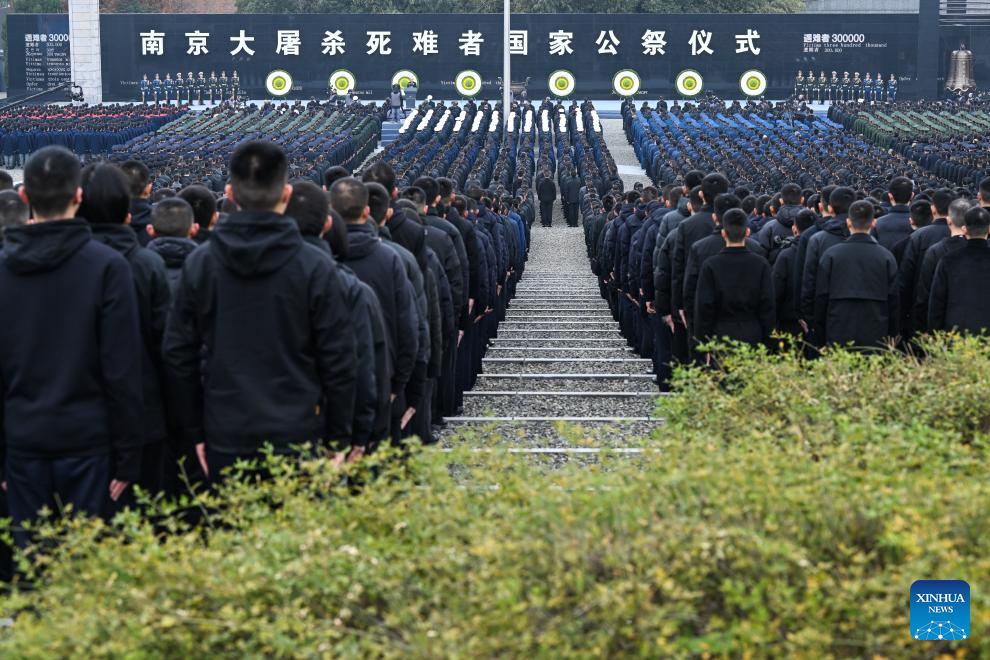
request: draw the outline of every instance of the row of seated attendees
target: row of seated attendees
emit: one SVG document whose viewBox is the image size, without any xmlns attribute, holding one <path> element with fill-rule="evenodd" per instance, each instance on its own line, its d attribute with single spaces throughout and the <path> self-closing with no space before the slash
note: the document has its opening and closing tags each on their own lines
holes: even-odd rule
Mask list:
<svg viewBox="0 0 990 660">
<path fill-rule="evenodd" d="M 463 190 L 449 178 L 424 175 L 400 184 L 389 162 L 374 161 L 355 178 L 339 165 L 323 171 L 320 181 L 295 177 L 287 150 L 272 141 L 257 139 L 236 144 L 224 169 L 223 197 L 199 183 L 156 189 L 156 174 L 138 159 L 83 163 L 63 147 L 46 147 L 32 154 L 19 189 L 0 192 L 0 309 L 4 319 L 0 356 L 3 391 L 0 449 L 6 460 L 7 494 L 16 542 L 25 546 L 32 538 L 24 524 L 57 499 L 84 513 L 103 517 L 134 503 L 134 485 L 152 493 L 181 491 L 180 465 L 193 483 L 222 481 L 226 467 L 271 448 L 277 453 L 331 452 L 337 462 L 355 461 L 385 443 L 404 445 L 412 435 L 432 443 L 444 417 L 457 414 L 509 303 L 525 263 L 533 206 L 519 207 L 499 184 Z M 336 120 L 323 107 L 299 113 L 304 124 Z M 279 135 L 294 133 L 280 124 Z"/>
</svg>

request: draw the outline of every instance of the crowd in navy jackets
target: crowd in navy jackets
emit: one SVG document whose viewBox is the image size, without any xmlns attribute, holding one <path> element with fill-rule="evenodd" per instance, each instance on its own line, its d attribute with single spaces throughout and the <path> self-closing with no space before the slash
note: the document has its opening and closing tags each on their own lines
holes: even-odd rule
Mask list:
<svg viewBox="0 0 990 660">
<path fill-rule="evenodd" d="M 8 504 L 19 545 L 31 542 L 24 525 L 42 510 L 72 504 L 76 511 L 104 517 L 134 501 L 135 484 L 152 493 L 179 491 L 181 471 L 192 481 L 217 482 L 238 459 L 258 457 L 266 447 L 278 453 L 325 450 L 338 462 L 355 461 L 386 442 L 402 445 L 412 436 L 434 443 L 445 416 L 456 415 L 481 368 L 481 359 L 506 310 L 525 263 L 532 208 L 500 194 L 501 186 L 476 186 L 463 192 L 450 178 L 424 175 L 400 187 L 388 161 L 375 161 L 355 179 L 341 166 L 326 171 L 321 182 L 290 178 L 290 162 L 281 146 L 261 140 L 241 143 L 231 156 L 222 204 L 204 185 L 192 184 L 151 204 L 153 184 L 150 168 L 137 160 L 81 164 L 77 157 L 59 146 L 39 150 L 28 160 L 20 189 L 0 192 L 0 315 L 0 440 Z M 494 170 L 507 166 L 503 155 Z"/>
<path fill-rule="evenodd" d="M 108 155 L 114 146 L 155 130 L 183 115 L 187 109 L 178 106 L 96 105 L 83 105 L 46 105 L 24 106 L 0 112 L 0 152 L 3 156 L 5 168 L 18 167 L 33 152 L 46 146 L 55 145 L 64 147 L 86 158 Z"/>
<path fill-rule="evenodd" d="M 737 129 L 728 130 L 728 116 L 698 108 L 668 112 L 663 119 L 627 104 L 624 110 L 627 133 L 656 184 L 601 196 L 582 188 L 581 210 L 591 267 L 628 343 L 642 356 L 653 359 L 659 386 L 666 389 L 673 364 L 713 359 L 703 348 L 709 340 L 726 338 L 775 349 L 786 334 L 803 344 L 810 356 L 825 346 L 848 345 L 867 350 L 896 345 L 912 351 L 920 333 L 947 330 L 984 334 L 990 327 L 990 309 L 972 283 L 990 275 L 986 237 L 990 221 L 990 179 L 984 179 L 976 190 L 953 187 L 934 175 L 916 181 L 903 174 L 917 174 L 918 166 L 899 157 L 878 157 L 871 170 L 848 169 L 828 176 L 810 175 L 799 153 L 784 159 L 794 136 L 814 129 L 814 120 L 736 113 Z M 712 143 L 692 138 L 724 130 L 744 143 L 741 119 L 764 128 L 778 170 L 773 177 L 740 173 L 735 157 L 715 166 L 699 145 Z M 710 170 L 683 169 L 696 162 L 713 165 Z M 787 130 L 770 130 L 782 121 Z"/>
</svg>

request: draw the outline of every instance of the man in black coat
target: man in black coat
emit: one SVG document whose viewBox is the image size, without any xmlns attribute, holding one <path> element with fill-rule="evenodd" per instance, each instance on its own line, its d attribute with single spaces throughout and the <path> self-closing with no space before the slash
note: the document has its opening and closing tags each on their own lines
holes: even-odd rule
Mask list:
<svg viewBox="0 0 990 660">
<path fill-rule="evenodd" d="M 965 198 L 959 198 L 950 203 L 948 218 L 949 236 L 931 246 L 925 253 L 922 259 L 918 274 L 912 316 L 915 321 L 915 332 L 922 332 L 928 330 L 928 312 L 931 288 L 936 268 L 941 259 L 949 253 L 962 248 L 966 245 L 965 224 L 965 215 L 977 203 Z"/>
<path fill-rule="evenodd" d="M 990 228 L 990 211 L 979 206 L 967 211 L 964 222 L 966 239 L 965 247 L 945 255 L 936 268 L 930 295 L 928 325 L 930 330 L 955 331 L 971 334 L 986 334 L 990 327 L 990 306 L 986 302 L 986 284 L 990 279 L 990 249 L 987 239 Z"/>
<path fill-rule="evenodd" d="M 701 267 L 693 316 L 696 335 L 700 342 L 726 338 L 756 346 L 761 344 L 768 345 L 776 322 L 771 270 L 767 260 L 746 247 L 746 242 L 749 232 L 747 215 L 740 209 L 734 208 L 725 212 L 721 219 L 721 235 L 726 245 L 719 253 L 706 259 Z"/>
<path fill-rule="evenodd" d="M 902 240 L 912 233 L 910 218 L 909 204 L 913 198 L 913 184 L 911 180 L 902 176 L 897 176 L 890 181 L 888 189 L 888 197 L 892 206 L 890 211 L 877 220 L 875 229 L 872 234 L 879 244 L 891 251 Z"/>
<path fill-rule="evenodd" d="M 797 301 L 795 295 L 799 288 L 797 281 L 797 271 L 795 267 L 800 237 L 813 226 L 817 218 L 814 212 L 809 209 L 804 209 L 796 217 L 792 226 L 793 237 L 782 242 L 777 258 L 772 267 L 773 283 L 776 306 L 778 331 L 804 338 L 808 329 L 800 324 Z"/>
<path fill-rule="evenodd" d="M 230 180 L 225 193 L 240 209 L 219 223 L 209 242 L 187 259 L 167 324 L 164 345 L 166 367 L 170 374 L 177 419 L 187 443 L 196 443 L 203 467 L 211 479 L 223 478 L 221 470 L 242 458 L 256 458 L 267 444 L 280 453 L 291 453 L 294 447 L 308 442 L 319 447 L 347 445 L 351 439 L 357 377 L 356 343 L 348 314 L 343 285 L 332 262 L 306 246 L 294 222 L 283 215 L 293 189 L 287 182 L 288 162 L 283 150 L 270 142 L 249 141 L 237 148 L 230 161 Z"/>
<path fill-rule="evenodd" d="M 152 238 L 147 234 L 147 227 L 151 222 L 151 204 L 150 199 L 152 191 L 152 186 L 149 168 L 144 163 L 132 159 L 121 164 L 121 169 L 127 178 L 129 191 L 131 198 L 131 227 L 136 234 L 141 246 L 146 246 Z"/>
<path fill-rule="evenodd" d="M 0 263 L 0 390 L 0 451 L 3 455 L 8 497 L 15 539 L 23 547 L 31 541 L 21 526 L 45 507 L 56 511 L 70 503 L 76 512 L 97 516 L 108 516 L 111 506 L 140 475 L 143 436 L 141 363 L 142 353 L 138 306 L 130 269 L 126 259 L 112 249 L 93 241 L 87 222 L 73 218 L 82 200 L 80 164 L 74 155 L 58 146 L 38 150 L 25 166 L 22 199 L 33 208 L 34 224 L 6 228 Z"/>
<path fill-rule="evenodd" d="M 119 252 L 129 263 L 137 296 L 143 350 L 142 354 L 144 443 L 142 453 L 141 475 L 137 483 L 152 495 L 162 490 L 170 449 L 166 445 L 167 432 L 166 423 L 167 418 L 162 391 L 163 370 L 161 347 L 171 296 L 165 264 L 161 257 L 150 250 L 140 247 L 136 234 L 126 223 L 129 217 L 130 201 L 127 179 L 120 169 L 111 164 L 89 165 L 82 172 L 83 201 L 76 216 L 88 221 L 95 240 Z"/>
<path fill-rule="evenodd" d="M 901 336 L 908 341 L 914 334 L 917 325 L 925 327 L 927 312 L 919 319 L 915 319 L 913 314 L 916 289 L 922 259 L 929 248 L 950 235 L 947 217 L 949 207 L 954 197 L 952 191 L 945 189 L 936 191 L 932 205 L 922 199 L 912 203 L 910 209 L 911 221 L 914 232 L 895 247 L 895 259 L 900 252 L 899 267 L 899 288 L 901 319 L 900 326 Z"/>
<path fill-rule="evenodd" d="M 403 394 L 414 370 L 418 348 L 417 317 L 415 313 L 414 293 L 403 264 L 396 252 L 383 245 L 372 223 L 368 221 L 370 214 L 367 189 L 359 180 L 348 177 L 334 183 L 330 191 L 330 205 L 346 222 L 348 245 L 345 263 L 361 281 L 370 286 L 377 296 L 387 330 L 386 335 L 393 375 L 390 393 L 392 408 L 391 438 L 398 443 L 403 436 L 403 431 L 415 414 L 415 406 L 409 407 Z"/>
<path fill-rule="evenodd" d="M 794 222 L 797 216 L 803 209 L 804 200 L 799 185 L 792 183 L 787 183 L 781 189 L 780 198 L 783 203 L 779 208 L 775 216 L 763 226 L 755 238 L 762 248 L 772 266 L 775 262 L 784 241 L 792 237 Z"/>
<path fill-rule="evenodd" d="M 580 192 L 581 182 L 577 175 L 576 169 L 572 166 L 567 177 L 565 178 L 562 193 L 566 221 L 569 226 L 574 227 L 578 226 L 578 209 L 580 201 Z"/>
<path fill-rule="evenodd" d="M 822 225 L 821 229 L 812 235 L 808 241 L 804 261 L 800 292 L 798 297 L 800 317 L 813 329 L 815 316 L 815 299 L 817 288 L 816 284 L 821 257 L 830 248 L 843 242 L 849 235 L 847 216 L 848 211 L 855 199 L 855 192 L 849 187 L 837 187 L 830 192 L 827 212 L 831 217 Z M 802 236 L 801 244 L 805 243 Z"/>
<path fill-rule="evenodd" d="M 852 345 L 859 348 L 876 348 L 897 336 L 898 312 L 897 265 L 893 255 L 879 244 L 870 234 L 875 225 L 874 208 L 869 201 L 857 201 L 851 205 L 846 221 L 850 232 L 849 239 L 828 249 L 821 258 L 816 281 L 815 311 L 816 339 L 820 345 Z"/>
<path fill-rule="evenodd" d="M 536 188 L 538 199 L 540 203 L 540 214 L 541 224 L 545 227 L 551 226 L 553 213 L 553 204 L 557 197 L 557 187 L 553 180 L 552 173 L 547 169 L 543 169 L 537 177 L 536 184 Z"/>
<path fill-rule="evenodd" d="M 198 229 L 194 221 L 193 209 L 184 199 L 177 197 L 162 200 L 153 206 L 151 226 L 147 229 L 152 239 L 146 248 L 158 255 L 164 262 L 171 294 L 173 294 L 177 288 L 182 268 L 186 259 L 199 245 L 193 239 Z"/>
</svg>

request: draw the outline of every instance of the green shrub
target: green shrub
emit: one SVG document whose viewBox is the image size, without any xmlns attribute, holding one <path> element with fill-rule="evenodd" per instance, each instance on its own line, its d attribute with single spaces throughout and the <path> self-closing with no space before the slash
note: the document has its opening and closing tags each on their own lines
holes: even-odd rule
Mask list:
<svg viewBox="0 0 990 660">
<path fill-rule="evenodd" d="M 596 462 L 546 468 L 538 460 L 499 452 L 416 450 L 406 462 L 384 461 L 376 479 L 357 489 L 324 461 L 269 461 L 275 478 L 265 484 L 239 482 L 186 503 L 211 512 L 203 528 L 189 528 L 160 504 L 157 528 L 135 513 L 119 517 L 111 529 L 97 522 L 69 521 L 46 530 L 62 542 L 36 557 L 45 572 L 38 590 L 8 596 L 1 608 L 17 622 L 0 636 L 2 657 L 55 656 L 213 657 L 366 656 L 411 657 L 609 657 L 622 656 L 929 657 L 937 652 L 990 657 L 990 498 L 985 451 L 990 349 L 971 340 L 931 343 L 927 362 L 910 362 L 894 354 L 857 355 L 838 352 L 811 364 L 790 355 L 772 358 L 745 351 L 720 355 L 723 372 L 688 370 L 677 375 L 679 394 L 658 404 L 667 421 L 651 438 L 629 441 L 651 448 L 643 457 L 602 454 Z M 972 632 L 965 642 L 917 642 L 909 636 L 909 588 L 916 579 L 966 579 L 972 586 Z"/>
</svg>

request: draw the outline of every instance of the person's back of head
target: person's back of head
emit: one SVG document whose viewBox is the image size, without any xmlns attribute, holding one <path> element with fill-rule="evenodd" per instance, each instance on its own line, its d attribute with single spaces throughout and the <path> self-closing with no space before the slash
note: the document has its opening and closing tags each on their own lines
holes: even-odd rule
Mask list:
<svg viewBox="0 0 990 660">
<path fill-rule="evenodd" d="M 986 177 L 979 182 L 979 187 L 978 194 L 980 203 L 986 206 L 990 206 L 990 177 Z"/>
<path fill-rule="evenodd" d="M 851 231 L 858 233 L 865 233 L 870 231 L 874 224 L 874 220 L 875 210 L 873 204 L 864 200 L 860 200 L 852 203 L 848 210 L 848 221 Z"/>
<path fill-rule="evenodd" d="M 829 209 L 831 194 L 838 186 L 834 185 L 828 185 L 822 188 L 820 196 L 820 202 L 822 210 L 827 213 Z"/>
<path fill-rule="evenodd" d="M 850 187 L 840 186 L 833 189 L 829 195 L 828 200 L 828 204 L 834 214 L 838 215 L 847 213 L 852 205 L 856 200 L 856 194 Z"/>
<path fill-rule="evenodd" d="M 343 219 L 347 224 L 363 223 L 368 214 L 368 192 L 364 184 L 356 178 L 346 177 L 335 182 L 330 191 L 330 205 Z"/>
<path fill-rule="evenodd" d="M 802 233 L 815 224 L 817 217 L 815 213 L 809 209 L 805 209 L 800 211 L 795 219 L 794 225 L 797 230 L 798 234 Z"/>
<path fill-rule="evenodd" d="M 713 208 L 713 213 L 719 221 L 723 220 L 725 213 L 731 209 L 739 209 L 741 203 L 738 197 L 730 193 L 725 193 L 717 196 L 714 201 Z"/>
<path fill-rule="evenodd" d="M 784 205 L 798 205 L 801 203 L 802 195 L 800 187 L 796 184 L 792 183 L 787 183 L 781 189 L 780 196 Z"/>
<path fill-rule="evenodd" d="M 127 179 L 129 192 L 132 198 L 145 198 L 150 196 L 150 170 L 145 164 L 137 160 L 131 159 L 124 162 L 120 167 Z"/>
<path fill-rule="evenodd" d="M 917 200 L 911 203 L 909 210 L 910 220 L 915 228 L 921 228 L 932 224 L 933 220 L 932 206 L 928 201 L 922 200 Z"/>
<path fill-rule="evenodd" d="M 913 184 L 911 180 L 906 177 L 900 176 L 894 178 L 889 182 L 888 190 L 891 200 L 894 204 L 901 205 L 905 205 L 909 203 L 913 196 Z"/>
<path fill-rule="evenodd" d="M 965 225 L 965 214 L 977 204 L 973 201 L 966 198 L 959 198 L 950 203 L 948 214 L 949 223 L 957 229 L 961 230 Z"/>
<path fill-rule="evenodd" d="M 413 183 L 413 187 L 417 187 L 423 190 L 427 206 L 434 206 L 438 195 L 440 194 L 438 185 L 433 177 L 424 176 L 416 179 Z"/>
<path fill-rule="evenodd" d="M 625 193 L 624 199 L 627 204 L 635 204 L 639 201 L 640 197 L 640 193 L 635 190 L 633 190 Z"/>
<path fill-rule="evenodd" d="M 300 181 L 292 183 L 292 192 L 284 215 L 292 218 L 296 223 L 302 236 L 320 237 L 327 228 L 329 205 L 327 194 L 318 186 L 310 181 Z"/>
<path fill-rule="evenodd" d="M 31 206 L 35 220 L 63 219 L 74 217 L 76 207 L 81 203 L 81 164 L 76 156 L 63 147 L 51 146 L 36 151 L 29 159 L 24 168 L 24 184 L 22 190 L 22 198 Z"/>
<path fill-rule="evenodd" d="M 329 191 L 335 182 L 340 179 L 350 176 L 350 174 L 347 169 L 341 166 L 332 166 L 325 171 L 323 175 L 323 185 L 325 190 Z"/>
<path fill-rule="evenodd" d="M 955 193 L 951 189 L 945 188 L 941 188 L 934 191 L 931 196 L 932 203 L 936 214 L 940 217 L 947 217 L 949 206 L 956 197 Z"/>
<path fill-rule="evenodd" d="M 972 239 L 986 239 L 990 228 L 990 212 L 986 208 L 977 206 L 970 209 L 966 212 L 964 219 L 965 230 L 967 238 Z"/>
<path fill-rule="evenodd" d="M 211 191 L 202 185 L 190 185 L 179 191 L 176 196 L 187 202 L 192 209 L 194 222 L 202 229 L 210 228 L 217 214 L 217 200 Z"/>
<path fill-rule="evenodd" d="M 341 215 L 331 208 L 327 211 L 331 220 L 330 230 L 327 235 L 327 239 L 330 245 L 331 251 L 334 257 L 340 261 L 346 261 L 349 253 L 349 247 L 346 224 Z M 327 192 L 325 194 L 329 200 L 331 193 Z"/>
<path fill-rule="evenodd" d="M 292 189 L 287 184 L 288 164 L 286 154 L 279 146 L 267 141 L 248 141 L 239 146 L 230 159 L 228 193 L 242 211 L 269 212 L 283 210 Z"/>
<path fill-rule="evenodd" d="M 28 220 L 30 213 L 30 209 L 18 193 L 12 190 L 0 191 L 0 238 L 6 228 L 18 226 L 25 224 Z"/>
<path fill-rule="evenodd" d="M 745 212 L 739 208 L 728 208 L 722 216 L 722 229 L 723 237 L 727 244 L 737 245 L 744 242 L 747 237 L 749 231 L 748 226 L 748 218 Z M 716 200 L 716 204 L 725 197 L 732 197 L 738 200 L 734 195 L 720 195 Z"/>
<path fill-rule="evenodd" d="M 12 176 L 8 172 L 4 170 L 0 170 L 0 191 L 12 190 L 14 186 L 14 182 Z"/>
<path fill-rule="evenodd" d="M 702 186 L 696 185 L 690 191 L 688 197 L 693 210 L 695 213 L 699 212 L 704 204 L 704 201 L 702 195 Z"/>
<path fill-rule="evenodd" d="M 448 200 L 454 192 L 454 183 L 450 178 L 444 177 L 440 177 L 436 179 L 438 189 L 438 193 L 441 197 L 442 200 Z"/>
<path fill-rule="evenodd" d="M 422 213 L 426 204 L 426 195 L 424 191 L 417 186 L 409 186 L 402 191 L 401 198 L 412 202 L 418 213 Z"/>
<path fill-rule="evenodd" d="M 151 224 L 156 237 L 189 238 L 194 224 L 194 210 L 188 202 L 177 196 L 160 201 L 152 207 Z"/>
<path fill-rule="evenodd" d="M 389 163 L 380 160 L 363 172 L 362 177 L 362 181 L 366 183 L 371 182 L 378 183 L 385 187 L 391 197 L 396 188 L 396 176 L 394 170 Z"/>
<path fill-rule="evenodd" d="M 365 184 L 368 194 L 368 204 L 371 218 L 378 226 L 386 221 L 390 205 L 390 197 L 385 187 L 380 184 L 373 182 Z M 460 207 L 463 209 L 463 202 Z"/>
<path fill-rule="evenodd" d="M 726 177 L 717 173 L 712 173 L 705 176 L 701 184 L 702 189 L 706 203 L 711 204 L 717 196 L 727 192 L 729 187 L 729 183 Z"/>
<path fill-rule="evenodd" d="M 83 170 L 81 178 L 83 193 L 82 203 L 77 211 L 76 215 L 92 224 L 124 224 L 129 219 L 131 198 L 127 178 L 119 168 L 111 164 L 104 163 L 86 166 Z"/>
<path fill-rule="evenodd" d="M 692 189 L 697 186 L 700 186 L 705 176 L 705 173 L 699 170 L 691 170 L 684 175 L 683 183 L 683 187 L 690 191 Z"/>
</svg>

